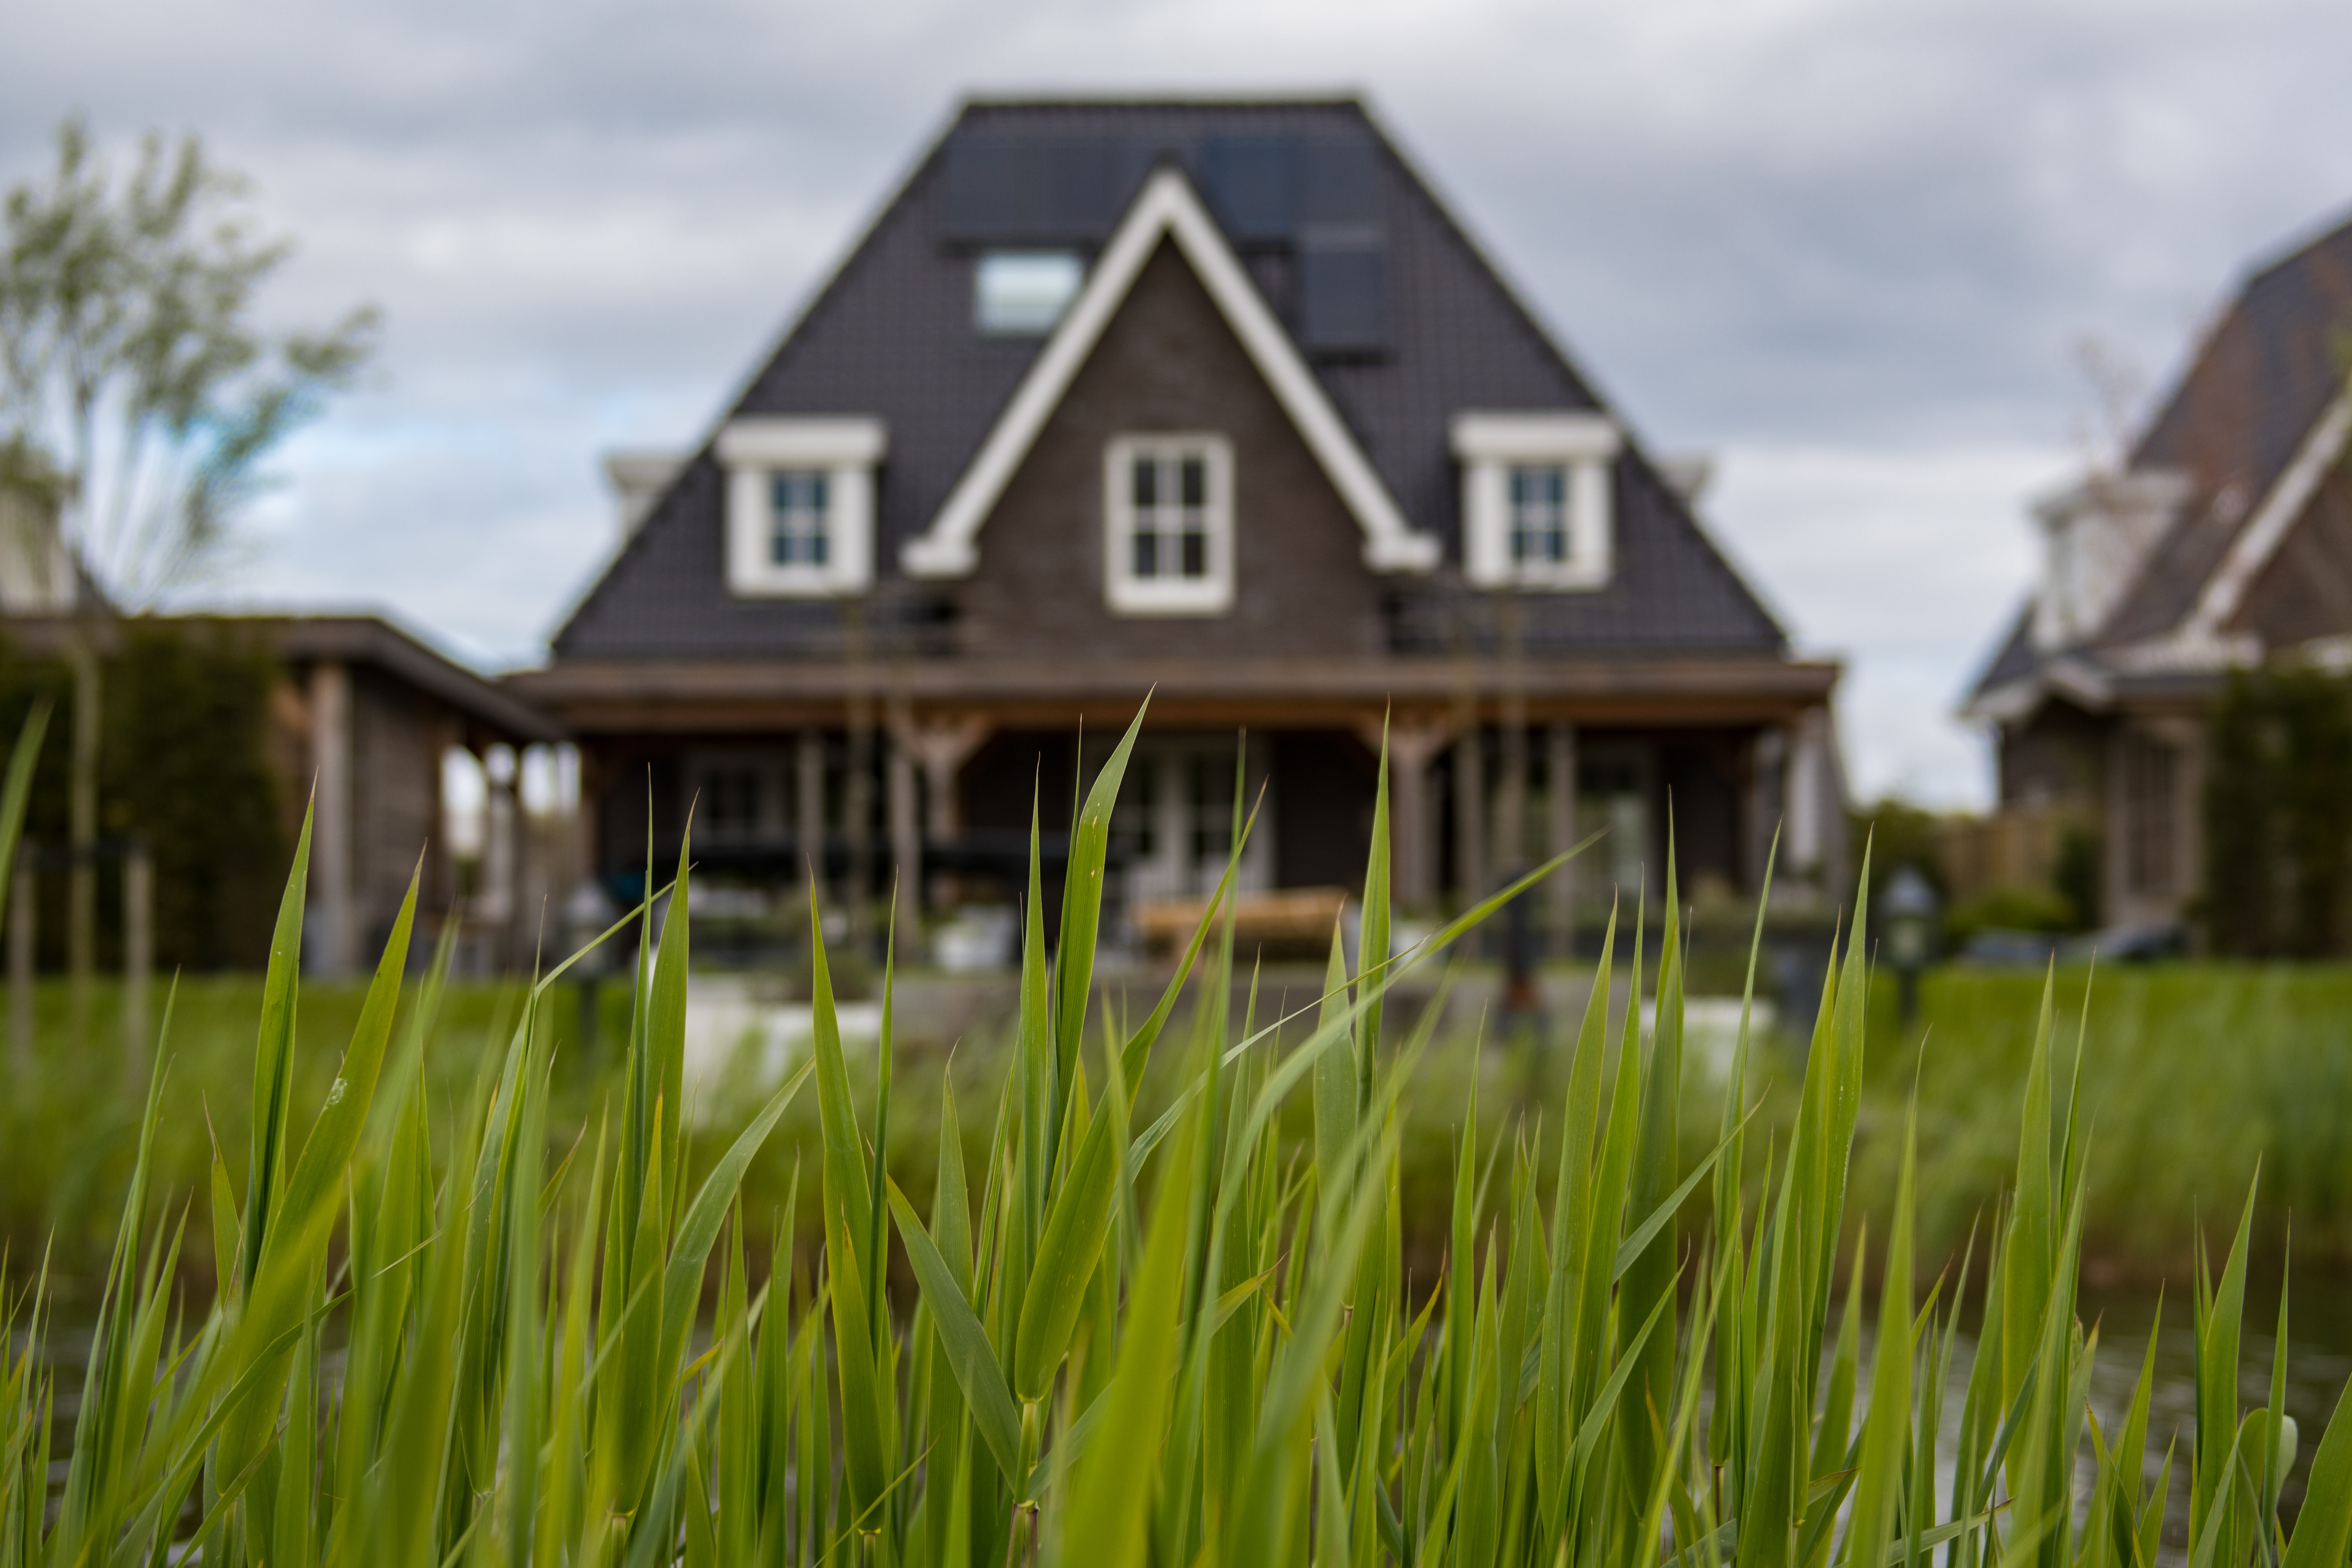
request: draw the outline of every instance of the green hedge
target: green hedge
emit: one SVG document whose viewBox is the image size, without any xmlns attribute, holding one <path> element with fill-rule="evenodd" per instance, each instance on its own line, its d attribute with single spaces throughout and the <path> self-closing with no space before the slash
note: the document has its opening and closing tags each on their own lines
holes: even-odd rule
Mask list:
<svg viewBox="0 0 2352 1568">
<path fill-rule="evenodd" d="M 155 955 L 164 971 L 257 968 L 266 963 L 270 922 L 290 845 L 282 784 L 271 763 L 273 692 L 279 679 L 278 659 L 262 635 L 232 623 L 126 620 L 101 677 L 100 834 L 110 840 L 136 837 L 149 844 L 155 866 Z M 0 731 L 13 737 L 33 702 L 46 695 L 55 709 L 27 812 L 26 840 L 47 851 L 68 843 L 68 790 L 74 718 L 70 674 L 62 658 L 29 657 L 0 641 Z M 63 966 L 67 876 L 46 868 L 40 878 L 37 953 L 45 969 Z M 120 963 L 121 878 L 110 863 L 100 875 L 99 958 L 103 966 Z"/>
</svg>

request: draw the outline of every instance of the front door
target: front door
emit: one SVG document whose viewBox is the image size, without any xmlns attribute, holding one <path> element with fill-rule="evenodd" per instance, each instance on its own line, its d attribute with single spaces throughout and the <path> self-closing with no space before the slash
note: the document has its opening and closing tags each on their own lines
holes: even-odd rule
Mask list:
<svg viewBox="0 0 2352 1568">
<path fill-rule="evenodd" d="M 1231 855 L 1236 747 L 1233 739 L 1146 736 L 1138 740 L 1113 817 L 1114 845 L 1124 865 L 1126 902 L 1130 909 L 1148 903 L 1203 898 L 1213 893 Z M 1273 812 L 1259 808 L 1238 868 L 1237 884 L 1243 893 L 1268 891 L 1274 883 Z M 1244 780 L 1244 816 L 1257 805 L 1267 778 L 1265 762 L 1254 747 Z"/>
</svg>

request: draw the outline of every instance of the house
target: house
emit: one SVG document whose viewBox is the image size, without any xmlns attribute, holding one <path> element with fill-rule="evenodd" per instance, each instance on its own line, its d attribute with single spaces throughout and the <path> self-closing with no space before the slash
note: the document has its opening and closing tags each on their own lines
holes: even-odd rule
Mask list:
<svg viewBox="0 0 2352 1568">
<path fill-rule="evenodd" d="M 2343 331 L 2352 324 L 2352 223 L 2344 223 L 2253 272 L 2223 312 L 2118 468 L 2091 474 L 2033 508 L 2044 547 L 2042 575 L 1961 710 L 1990 729 L 1997 751 L 1999 799 L 2005 813 L 2062 813 L 2098 833 L 2104 921 L 2117 926 L 2172 926 L 2204 882 L 2200 803 L 2206 763 L 2206 717 L 2231 670 L 2284 654 L 2339 667 L 2352 655 L 2352 491 L 2342 466 L 2352 415 L 2347 393 Z"/>
<path fill-rule="evenodd" d="M 908 868 L 907 906 L 1014 893 L 1038 797 L 1050 850 L 1081 764 L 1091 769 L 1150 692 L 1150 717 L 1114 826 L 1114 910 L 1203 892 L 1225 863 L 1235 781 L 1262 810 L 1241 869 L 1245 891 L 1345 886 L 1361 879 L 1383 733 L 1391 762 L 1396 896 L 1414 910 L 1460 905 L 1521 865 L 1605 827 L 1600 859 L 1554 889 L 1554 927 L 1662 867 L 1670 808 L 1685 885 L 1753 890 L 1783 818 L 1782 876 L 1836 880 L 1844 834 L 1830 703 L 1839 667 L 1792 657 L 1787 633 L 1708 537 L 1694 510 L 1694 468 L 1654 456 L 1553 339 L 1360 101 L 969 101 L 690 454 L 626 453 L 608 461 L 624 521 L 619 550 L 552 638 L 552 660 L 509 681 L 581 746 L 594 858 L 615 896 L 633 896 L 648 856 L 673 857 L 691 806 L 698 877 L 747 909 L 813 864 L 854 913 Z"/>
<path fill-rule="evenodd" d="M 367 973 L 388 938 L 411 877 L 421 870 L 419 929 L 429 932 L 462 907 L 472 962 L 489 968 L 528 963 L 534 899 L 558 897 L 572 874 L 526 845 L 513 792 L 521 752 L 562 738 L 548 718 L 383 617 L 373 616 L 191 615 L 117 619 L 109 615 L 93 622 L 100 652 L 113 653 L 127 626 L 167 626 L 183 636 L 260 643 L 275 658 L 278 673 L 269 689 L 265 763 L 275 775 L 289 845 L 307 805 L 313 814 L 304 949 L 305 970 L 328 977 Z M 455 748 L 482 758 L 489 787 L 481 871 L 475 888 L 461 890 L 444 795 L 444 759 Z M 62 652 L 77 627 L 53 596 L 34 604 L 27 595 L 7 605 L 0 630 L 13 647 L 36 656 Z M 61 741 L 72 725 L 70 710 L 60 713 L 50 733 Z M 0 596 L 11 590 L 0 573 Z"/>
</svg>

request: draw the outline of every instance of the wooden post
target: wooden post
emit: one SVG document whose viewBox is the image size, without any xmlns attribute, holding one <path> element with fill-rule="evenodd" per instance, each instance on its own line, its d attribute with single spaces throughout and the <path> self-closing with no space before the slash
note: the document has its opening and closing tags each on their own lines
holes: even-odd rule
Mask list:
<svg viewBox="0 0 2352 1568">
<path fill-rule="evenodd" d="M 12 1058 L 20 1074 L 30 1070 L 34 1058 L 35 999 L 36 873 L 31 864 L 32 845 L 20 842 L 12 879 L 8 922 L 9 1030 Z"/>
<path fill-rule="evenodd" d="M 75 690 L 75 726 L 72 742 L 69 801 L 69 840 L 72 855 L 69 869 L 67 931 L 70 1037 L 78 1047 L 87 1044 L 95 952 L 97 905 L 98 776 L 100 731 L 100 665 L 89 618 L 84 618 L 69 650 Z"/>
<path fill-rule="evenodd" d="M 1451 737 L 1451 727 L 1442 719 L 1402 717 L 1387 723 L 1385 734 L 1390 779 L 1392 892 L 1397 908 L 1420 914 L 1435 896 L 1434 844 L 1428 786 L 1429 767 Z M 1383 727 L 1378 722 L 1360 723 L 1358 732 L 1365 746 L 1378 758 L 1383 742 Z"/>
<path fill-rule="evenodd" d="M 322 659 L 312 666 L 310 679 L 310 740 L 315 796 L 310 894 L 317 915 L 318 941 L 312 963 L 318 973 L 345 975 L 354 967 L 354 914 L 352 907 L 352 793 L 351 692 L 348 668 L 339 660 Z"/>
<path fill-rule="evenodd" d="M 1820 709 L 1807 710 L 1799 721 L 1788 769 L 1786 791 L 1789 825 L 1786 841 L 1790 867 L 1795 879 L 1810 884 L 1816 892 L 1827 892 L 1828 841 L 1832 826 L 1827 820 L 1826 799 L 1829 794 L 1826 710 Z"/>
<path fill-rule="evenodd" d="M 1454 752 L 1454 768 L 1456 879 L 1461 908 L 1466 910 L 1482 897 L 1486 881 L 1483 853 L 1485 843 L 1485 788 L 1481 731 L 1473 717 L 1456 738 Z"/>
<path fill-rule="evenodd" d="M 916 771 L 913 757 L 894 734 L 887 743 L 887 811 L 894 873 L 896 919 L 894 934 L 898 941 L 903 963 L 912 959 L 920 899 L 921 841 L 918 814 Z"/>
<path fill-rule="evenodd" d="M 504 973 L 514 962 L 514 925 L 518 910 L 516 785 L 520 763 L 512 747 L 500 743 L 486 748 L 482 757 L 485 780 L 485 829 L 481 889 L 476 906 L 489 952 L 491 973 Z"/>
<path fill-rule="evenodd" d="M 1557 857 L 1577 843 L 1577 739 L 1574 725 L 1556 722 L 1547 732 L 1547 803 L 1549 854 Z M 1549 879 L 1550 921 L 1555 952 L 1563 958 L 1573 958 L 1577 894 L 1577 861 L 1571 860 L 1554 872 Z"/>
<path fill-rule="evenodd" d="M 866 607 L 862 600 L 851 599 L 843 607 L 849 682 L 847 766 L 843 803 L 848 854 L 845 899 L 851 945 L 862 959 L 872 957 L 873 842 L 872 830 L 874 753 L 872 742 L 874 727 Z"/>
<path fill-rule="evenodd" d="M 798 739 L 796 755 L 796 838 L 806 880 L 815 885 L 817 901 L 821 904 L 830 897 L 825 882 L 825 793 L 824 739 L 821 731 L 812 729 L 803 731 Z"/>
<path fill-rule="evenodd" d="M 126 1080 L 134 1092 L 142 1087 L 146 1076 L 150 991 L 153 962 L 153 884 L 152 858 L 145 843 L 134 840 L 128 846 L 123 863 L 124 956 L 123 980 Z"/>
<path fill-rule="evenodd" d="M 1494 851 L 1501 874 L 1497 880 L 1513 879 L 1526 869 L 1528 863 L 1526 802 L 1529 757 L 1518 601 L 1517 595 L 1506 595 L 1501 607 L 1505 642 L 1500 741 L 1500 774 L 1496 794 L 1496 827 Z"/>
<path fill-rule="evenodd" d="M 920 770 L 923 795 L 922 837 L 929 843 L 941 846 L 957 840 L 961 831 L 958 785 L 961 766 L 992 733 L 988 721 L 980 716 L 967 715 L 958 718 L 932 718 L 919 723 L 908 719 L 893 735 L 894 742 Z M 947 901 L 947 878 L 943 875 L 923 895 L 933 909 Z"/>
</svg>

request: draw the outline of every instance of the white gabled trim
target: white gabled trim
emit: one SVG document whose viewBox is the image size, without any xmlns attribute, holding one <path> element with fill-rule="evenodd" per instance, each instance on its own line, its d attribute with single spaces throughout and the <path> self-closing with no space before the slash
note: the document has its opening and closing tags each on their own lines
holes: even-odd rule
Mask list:
<svg viewBox="0 0 2352 1568">
<path fill-rule="evenodd" d="M 2207 583 L 2179 636 L 2191 645 L 2218 642 L 2222 626 L 2238 611 L 2257 574 L 2268 562 L 2352 437 L 2352 396 L 2339 396 L 2328 406 Z"/>
<path fill-rule="evenodd" d="M 1572 411 L 1473 411 L 1455 415 L 1449 426 L 1450 445 L 1454 457 L 1466 461 L 1528 462 L 1604 461 L 1614 458 L 1622 442 L 1616 424 L 1603 414 Z"/>
<path fill-rule="evenodd" d="M 746 416 L 732 419 L 719 431 L 715 448 L 721 463 L 730 467 L 765 466 L 773 468 L 825 467 L 878 463 L 887 452 L 887 427 L 880 418 L 858 416 Z"/>
<path fill-rule="evenodd" d="M 1098 259 L 1089 278 L 928 530 L 904 545 L 900 561 L 910 576 L 950 577 L 969 574 L 976 563 L 976 535 L 1164 235 L 1173 238 L 1364 531 L 1363 559 L 1375 571 L 1427 571 L 1439 562 L 1439 541 L 1412 529 L 1181 173 L 1166 167 L 1152 174 Z"/>
<path fill-rule="evenodd" d="M 2113 683 L 2106 674 L 2079 659 L 2061 656 L 2036 670 L 1981 693 L 1960 707 L 1957 717 L 1970 722 L 2010 722 L 2027 717 L 2049 697 L 2063 696 L 2093 711 L 2104 711 L 2113 700 Z"/>
</svg>

